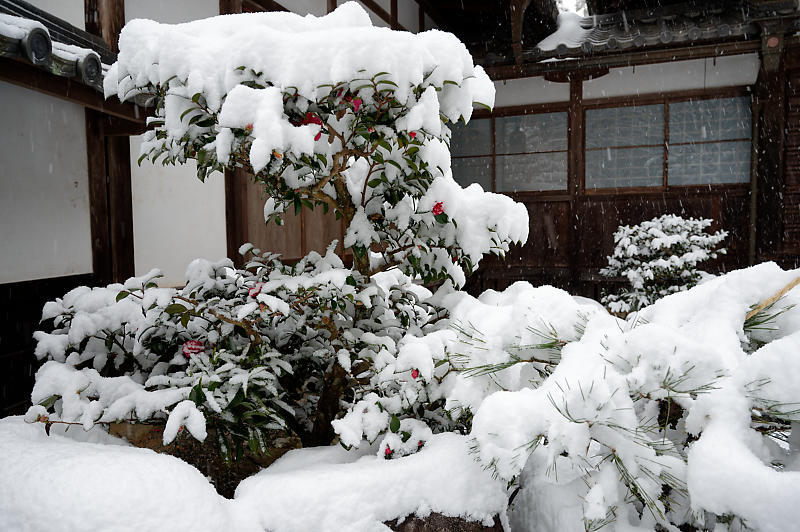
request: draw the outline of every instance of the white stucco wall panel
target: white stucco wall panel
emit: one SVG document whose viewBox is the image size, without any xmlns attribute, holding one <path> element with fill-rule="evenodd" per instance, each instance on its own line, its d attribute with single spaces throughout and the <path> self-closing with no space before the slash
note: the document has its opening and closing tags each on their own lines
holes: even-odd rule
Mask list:
<svg viewBox="0 0 800 532">
<path fill-rule="evenodd" d="M 178 166 L 162 166 L 143 161 L 141 167 L 137 165 L 141 137 L 131 137 L 132 181 L 135 269 L 137 275 L 144 274 L 152 268 L 160 268 L 166 277 L 160 283 L 165 286 L 182 284 L 186 267 L 191 260 L 200 257 L 216 260 L 227 255 L 225 215 L 224 179 L 219 173 L 213 174 L 203 183 L 197 180 L 195 163 Z M 178 23 L 218 15 L 219 0 L 136 0 L 125 3 L 126 19 L 147 18 L 167 23 Z"/>
<path fill-rule="evenodd" d="M 84 0 L 26 0 L 32 5 L 57 17 L 82 30 L 85 30 Z"/>
<path fill-rule="evenodd" d="M 14 125 L 5 128 L 0 139 L 0 243 L 0 284 L 92 272 L 92 260 L 87 158 L 84 109 L 80 106 L 0 81 L 0 113 L 4 124 Z"/>
<path fill-rule="evenodd" d="M 327 4 L 326 0 L 291 0 L 289 1 L 285 1 L 280 5 L 282 5 L 293 12 L 302 15 L 306 15 L 310 14 L 316 16 L 324 16 L 327 12 Z"/>
<path fill-rule="evenodd" d="M 398 20 L 401 25 L 409 31 L 416 33 L 419 31 L 419 5 L 413 0 L 398 0 Z"/>
<path fill-rule="evenodd" d="M 656 94 L 677 91 L 747 85 L 755 83 L 759 67 L 759 60 L 757 54 L 744 54 L 732 56 L 689 60 L 611 69 L 608 75 L 583 82 L 583 99 L 590 99 L 647 94 Z"/>
<path fill-rule="evenodd" d="M 569 83 L 558 83 L 546 81 L 542 76 L 525 78 L 495 81 L 496 96 L 495 103 L 496 108 L 521 105 L 561 102 L 568 102 L 570 97 Z"/>
</svg>

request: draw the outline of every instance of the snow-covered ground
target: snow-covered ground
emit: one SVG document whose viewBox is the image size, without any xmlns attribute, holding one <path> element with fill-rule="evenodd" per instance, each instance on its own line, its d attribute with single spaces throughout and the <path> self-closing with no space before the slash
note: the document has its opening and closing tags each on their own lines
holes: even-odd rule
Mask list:
<svg viewBox="0 0 800 532">
<path fill-rule="evenodd" d="M 66 432 L 55 424 L 48 438 L 42 424 L 27 424 L 20 416 L 0 419 L 0 531 L 145 531 L 149 530 L 190 531 L 377 531 L 389 529 L 381 523 L 416 513 L 423 516 L 431 512 L 491 521 L 493 515 L 504 514 L 506 499 L 504 483 L 493 480 L 468 452 L 467 437 L 446 433 L 433 437 L 422 451 L 414 455 L 392 460 L 378 458 L 373 447 L 349 452 L 338 446 L 293 450 L 264 471 L 241 482 L 232 501 L 219 496 L 199 471 L 177 458 L 134 447 L 103 432 L 98 426 L 87 432 L 74 426 Z"/>
</svg>

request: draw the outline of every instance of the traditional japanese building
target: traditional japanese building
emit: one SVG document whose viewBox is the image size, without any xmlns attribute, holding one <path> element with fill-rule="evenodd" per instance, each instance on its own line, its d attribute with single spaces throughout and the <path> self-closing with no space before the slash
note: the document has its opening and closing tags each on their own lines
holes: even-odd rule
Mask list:
<svg viewBox="0 0 800 532">
<path fill-rule="evenodd" d="M 614 229 L 668 213 L 714 219 L 714 229 L 728 230 L 727 253 L 711 269 L 728 270 L 767 260 L 797 267 L 800 256 L 800 16 L 795 0 L 689 1 L 649 0 L 588 0 L 586 16 L 559 12 L 555 0 L 359 0 L 376 24 L 414 32 L 435 28 L 456 33 L 494 80 L 498 95 L 493 112 L 477 111 L 468 126 L 456 126 L 452 143 L 454 177 L 463 184 L 478 182 L 486 189 L 509 195 L 529 207 L 529 241 L 502 260 L 487 258 L 469 282 L 470 289 L 501 288 L 517 280 L 551 284 L 596 298 L 605 283 L 598 273 L 612 250 Z M 320 16 L 335 8 L 338 0 L 128 0 L 0 0 L 0 113 L 4 123 L 0 153 L 0 415 L 21 411 L 28 397 L 35 367 L 32 337 L 44 303 L 81 284 L 104 284 L 161 267 L 167 284 L 180 285 L 184 267 L 194 256 L 237 258 L 238 247 L 247 240 L 295 259 L 342 237 L 342 224 L 318 211 L 288 217 L 284 227 L 264 226 L 262 192 L 240 171 L 211 176 L 206 184 L 197 181 L 193 165 L 165 167 L 136 163 L 148 109 L 102 97 L 102 73 L 115 59 L 117 37 L 126 20 L 143 17 L 171 23 L 242 11 L 285 10 Z"/>
</svg>

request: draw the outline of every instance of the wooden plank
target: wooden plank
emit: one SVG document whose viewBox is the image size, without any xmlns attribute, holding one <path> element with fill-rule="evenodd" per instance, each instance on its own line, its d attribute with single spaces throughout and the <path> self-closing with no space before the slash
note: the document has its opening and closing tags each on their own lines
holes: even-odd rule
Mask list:
<svg viewBox="0 0 800 532">
<path fill-rule="evenodd" d="M 105 100 L 102 94 L 90 87 L 68 78 L 54 76 L 27 63 L 6 58 L 0 57 L 0 80 L 52 96 L 110 115 L 126 120 L 144 123 L 148 112 L 130 103 L 120 103 L 115 97 Z"/>
<path fill-rule="evenodd" d="M 298 259 L 302 257 L 302 230 L 301 217 L 292 211 L 286 213 L 283 217 L 284 225 L 279 227 L 273 223 L 265 224 L 263 215 L 264 199 L 262 187 L 248 179 L 246 183 L 246 198 L 244 206 L 245 217 L 244 230 L 245 241 L 250 242 L 260 249 L 280 253 L 286 259 Z"/>
<path fill-rule="evenodd" d="M 109 215 L 105 147 L 102 126 L 102 119 L 103 115 L 96 111 L 87 108 L 85 112 L 87 151 L 89 198 L 90 204 L 90 221 L 93 264 L 93 271 L 99 282 L 106 284 L 112 282 L 111 245 L 109 227 Z"/>
<path fill-rule="evenodd" d="M 337 251 L 340 255 L 342 250 L 343 236 L 342 226 L 336 218 L 333 212 L 324 213 L 322 207 L 317 207 L 313 211 L 305 210 L 304 215 L 303 233 L 304 235 L 304 254 L 313 251 L 324 254 L 327 248 L 333 240 L 338 240 Z"/>
</svg>

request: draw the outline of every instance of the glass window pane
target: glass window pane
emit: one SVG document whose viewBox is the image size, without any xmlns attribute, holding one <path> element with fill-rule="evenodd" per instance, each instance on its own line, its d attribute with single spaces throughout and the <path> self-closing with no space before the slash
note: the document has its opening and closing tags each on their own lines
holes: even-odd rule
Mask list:
<svg viewBox="0 0 800 532">
<path fill-rule="evenodd" d="M 644 186 L 661 186 L 663 181 L 663 147 L 651 147 L 647 148 L 609 148 L 602 150 L 586 151 L 586 188 L 602 188 Z"/>
<path fill-rule="evenodd" d="M 669 107 L 669 135 L 671 143 L 689 143 L 699 141 L 742 139 L 748 139 L 751 135 L 751 114 L 749 97 L 735 97 L 706 100 L 701 100 L 671 103 Z"/>
<path fill-rule="evenodd" d="M 462 122 L 453 123 L 448 125 L 452 133 L 450 148 L 452 156 L 491 155 L 491 119 L 473 119 L 466 125 Z"/>
<path fill-rule="evenodd" d="M 491 157 L 469 157 L 467 158 L 453 158 L 451 163 L 452 173 L 455 180 L 463 187 L 476 183 L 480 184 L 485 191 L 491 191 Z"/>
<path fill-rule="evenodd" d="M 637 146 L 662 144 L 664 139 L 664 105 L 655 105 L 591 109 L 586 111 L 586 148 L 600 148 L 620 146 Z"/>
<path fill-rule="evenodd" d="M 497 156 L 496 177 L 497 192 L 503 192 L 554 190 L 567 190 L 567 152 L 557 152 L 553 153 Z"/>
<path fill-rule="evenodd" d="M 739 142 L 727 142 L 670 146 L 669 150 L 668 183 L 672 185 L 685 185 L 731 183 L 746 183 L 750 181 L 750 166 L 751 144 L 749 140 Z"/>
<path fill-rule="evenodd" d="M 548 151 L 567 150 L 567 113 L 562 111 L 557 113 L 550 113 L 500 117 L 495 120 L 496 149 L 498 154 L 541 152 Z"/>
</svg>

